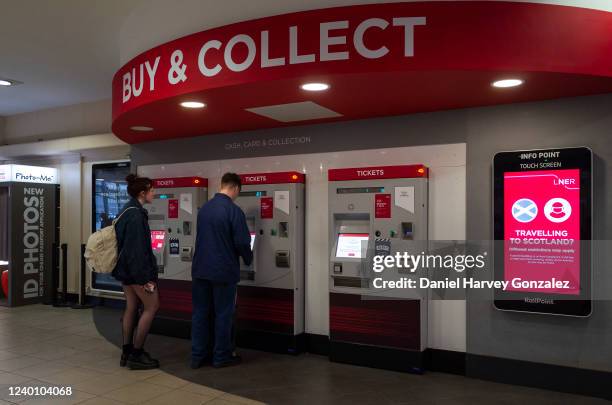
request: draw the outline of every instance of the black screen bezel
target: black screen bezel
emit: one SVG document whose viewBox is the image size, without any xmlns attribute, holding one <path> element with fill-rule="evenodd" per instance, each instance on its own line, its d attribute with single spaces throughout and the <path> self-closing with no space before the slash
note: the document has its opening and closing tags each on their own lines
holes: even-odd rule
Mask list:
<svg viewBox="0 0 612 405">
<path fill-rule="evenodd" d="M 523 172 L 549 170 L 580 169 L 580 234 L 581 238 L 580 253 L 580 293 L 574 300 L 559 294 L 547 294 L 531 292 L 522 292 L 495 290 L 494 297 L 494 306 L 501 310 L 519 311 L 585 317 L 590 315 L 592 310 L 592 298 L 591 294 L 592 254 L 591 250 L 592 228 L 592 151 L 584 146 L 575 148 L 545 149 L 523 151 L 499 152 L 494 156 L 493 163 L 494 268 L 494 274 L 495 280 L 504 280 L 504 172 Z M 520 158 L 523 153 L 559 152 L 559 158 L 537 159 L 525 160 Z M 562 167 L 540 168 L 521 168 L 520 163 L 538 163 L 551 161 L 560 162 Z M 527 299 L 552 300 L 553 304 L 537 302 L 527 302 Z"/>
<path fill-rule="evenodd" d="M 92 233 L 96 232 L 96 203 L 95 199 L 96 181 L 96 171 L 102 169 L 120 169 L 131 168 L 131 161 L 118 161 L 120 162 L 98 163 L 92 164 L 91 169 L 91 193 L 92 197 L 91 206 L 91 225 Z M 117 282 L 116 285 L 101 286 L 97 281 L 97 277 L 101 277 L 95 272 L 91 272 L 90 286 L 94 290 L 99 291 L 122 292 L 122 287 L 120 282 Z"/>
</svg>

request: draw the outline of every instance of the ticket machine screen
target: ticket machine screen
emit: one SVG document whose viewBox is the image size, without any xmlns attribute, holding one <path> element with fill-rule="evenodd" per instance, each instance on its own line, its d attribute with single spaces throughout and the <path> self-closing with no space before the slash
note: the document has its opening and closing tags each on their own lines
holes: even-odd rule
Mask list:
<svg viewBox="0 0 612 405">
<path fill-rule="evenodd" d="M 254 247 L 255 237 L 256 239 L 256 233 L 254 232 L 250 232 L 250 247 L 252 251 Z"/>
<path fill-rule="evenodd" d="M 163 251 L 164 247 L 165 239 L 165 231 L 159 230 L 155 230 L 151 231 L 151 245 L 153 250 L 156 251 Z"/>
<path fill-rule="evenodd" d="M 336 258 L 362 258 L 362 242 L 365 242 L 365 246 L 367 249 L 367 243 L 369 238 L 369 234 L 361 233 L 340 233 L 338 236 L 338 240 L 336 254 Z"/>
</svg>

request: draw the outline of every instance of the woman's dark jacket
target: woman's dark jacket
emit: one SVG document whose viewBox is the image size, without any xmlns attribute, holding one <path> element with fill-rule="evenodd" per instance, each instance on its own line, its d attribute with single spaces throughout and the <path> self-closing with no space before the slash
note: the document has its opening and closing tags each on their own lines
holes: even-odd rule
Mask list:
<svg viewBox="0 0 612 405">
<path fill-rule="evenodd" d="M 144 285 L 150 281 L 157 281 L 157 264 L 152 250 L 150 229 L 148 223 L 148 212 L 145 210 L 137 199 L 131 198 L 121 211 L 122 213 L 126 211 L 115 225 L 115 230 L 117 238 L 118 258 L 117 264 L 112 273 L 113 277 L 127 285 L 132 284 Z M 136 207 L 132 209 L 127 209 L 130 207 Z"/>
</svg>

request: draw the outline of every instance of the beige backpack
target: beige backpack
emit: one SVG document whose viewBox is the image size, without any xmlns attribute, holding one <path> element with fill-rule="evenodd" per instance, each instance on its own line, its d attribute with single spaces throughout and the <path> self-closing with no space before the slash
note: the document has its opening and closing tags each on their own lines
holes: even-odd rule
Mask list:
<svg viewBox="0 0 612 405">
<path fill-rule="evenodd" d="M 90 236 L 87 242 L 84 257 L 88 266 L 96 273 L 112 273 L 116 265 L 118 259 L 117 244 L 117 239 L 115 229 L 115 225 L 124 213 L 131 209 L 137 207 L 128 207 L 119 217 L 113 220 L 112 225 L 108 226 L 97 231 Z"/>
</svg>

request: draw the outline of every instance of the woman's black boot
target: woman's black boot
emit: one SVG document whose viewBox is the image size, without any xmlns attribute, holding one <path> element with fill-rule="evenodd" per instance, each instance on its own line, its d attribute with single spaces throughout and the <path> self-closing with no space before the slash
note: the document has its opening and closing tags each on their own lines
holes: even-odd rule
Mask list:
<svg viewBox="0 0 612 405">
<path fill-rule="evenodd" d="M 125 367 L 127 363 L 128 358 L 130 354 L 133 350 L 133 345 L 131 344 L 124 344 L 122 348 L 122 352 L 121 356 L 120 365 L 121 367 Z"/>
<path fill-rule="evenodd" d="M 142 349 L 134 349 L 130 354 L 127 360 L 127 365 L 129 369 L 134 370 L 143 370 L 154 369 L 159 367 L 159 361 L 150 357 L 150 355 Z"/>
</svg>

